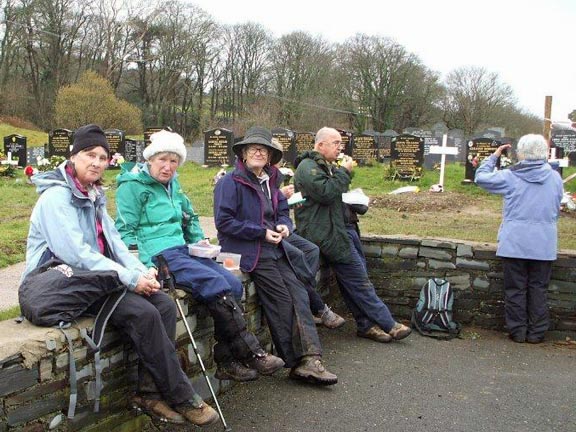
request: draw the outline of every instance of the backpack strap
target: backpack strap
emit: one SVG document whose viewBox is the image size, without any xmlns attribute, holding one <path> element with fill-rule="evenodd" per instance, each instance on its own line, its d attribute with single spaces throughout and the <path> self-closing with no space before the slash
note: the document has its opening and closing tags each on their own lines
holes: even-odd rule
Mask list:
<svg viewBox="0 0 576 432">
<path fill-rule="evenodd" d="M 69 334 L 66 332 L 64 330 L 70 327 L 72 323 L 66 323 L 63 321 L 61 321 L 58 326 L 64 335 L 68 344 L 69 356 L 69 371 L 70 393 L 67 418 L 71 419 L 74 418 L 77 401 L 77 380 L 76 367 L 75 360 L 73 352 L 73 342 Z"/>
</svg>

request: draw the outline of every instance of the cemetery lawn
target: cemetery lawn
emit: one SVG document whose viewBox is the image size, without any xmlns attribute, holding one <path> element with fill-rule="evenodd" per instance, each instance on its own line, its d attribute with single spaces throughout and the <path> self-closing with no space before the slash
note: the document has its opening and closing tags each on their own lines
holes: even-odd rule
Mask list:
<svg viewBox="0 0 576 432">
<path fill-rule="evenodd" d="M 501 219 L 501 198 L 487 193 L 474 185 L 462 185 L 461 181 L 464 177 L 464 167 L 450 163 L 446 168 L 444 193 L 427 192 L 431 185 L 438 182 L 439 171 L 429 171 L 417 182 L 388 181 L 384 177 L 385 165 L 355 168 L 352 188 L 361 188 L 371 199 L 370 209 L 360 220 L 362 234 L 398 235 L 399 234 L 495 243 L 498 229 Z M 27 184 L 22 170 L 18 170 L 15 178 L 0 177 L 0 268 L 25 260 L 25 246 L 30 214 L 37 197 L 34 187 Z M 212 201 L 213 177 L 220 168 L 203 168 L 193 163 L 187 163 L 179 169 L 179 179 L 185 192 L 191 199 L 195 209 L 200 216 L 213 216 Z M 576 212 L 562 212 L 559 222 L 559 248 L 576 250 Z M 115 178 L 119 171 L 109 170 L 105 173 L 109 213 L 115 217 Z M 403 186 L 418 186 L 421 192 L 391 195 L 387 193 Z M 576 194 L 576 179 L 564 185 L 566 190 Z M 564 169 L 564 177 L 576 172 L 576 168 Z M 54 221 L 63 224 L 67 221 Z"/>
</svg>

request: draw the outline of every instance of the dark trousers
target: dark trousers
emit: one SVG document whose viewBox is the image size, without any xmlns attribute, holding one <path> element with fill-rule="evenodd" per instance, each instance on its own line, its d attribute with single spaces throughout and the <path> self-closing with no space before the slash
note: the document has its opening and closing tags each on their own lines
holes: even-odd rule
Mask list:
<svg viewBox="0 0 576 432">
<path fill-rule="evenodd" d="M 322 354 L 321 346 L 317 331 L 314 323 L 306 290 L 295 274 L 287 259 L 283 256 L 278 259 L 260 259 L 256 267 L 250 274 L 253 280 L 279 356 L 285 361 L 286 367 L 294 367 L 303 356 Z"/>
<path fill-rule="evenodd" d="M 353 226 L 348 226 L 347 231 L 349 237 L 351 254 L 351 261 L 348 263 L 329 263 L 335 273 L 342 296 L 345 302 L 355 319 L 358 331 L 365 332 L 371 327 L 376 324 L 385 331 L 389 332 L 396 323 L 385 303 L 379 298 L 375 291 L 373 284 L 369 279 L 365 259 L 358 234 Z"/>
<path fill-rule="evenodd" d="M 192 295 L 194 299 L 206 305 L 214 321 L 216 344 L 214 348 L 214 359 L 217 364 L 227 363 L 235 359 L 241 361 L 249 359 L 255 355 L 264 353 L 256 336 L 248 332 L 241 308 L 236 300 L 242 297 L 243 287 L 237 276 L 225 269 L 212 259 L 193 257 L 189 255 L 187 245 L 165 249 L 162 253 L 177 284 Z"/>
<path fill-rule="evenodd" d="M 296 274 L 305 287 L 308 294 L 311 310 L 313 314 L 317 314 L 324 309 L 325 304 L 321 296 L 316 290 L 317 284 L 316 277 L 319 267 L 320 252 L 318 246 L 294 232 L 285 239 L 284 249 L 292 267 L 296 270 Z"/>
<path fill-rule="evenodd" d="M 142 296 L 129 291 L 118 305 L 110 319 L 111 323 L 130 338 L 139 356 L 138 393 L 147 393 L 149 397 L 155 397 L 159 394 L 168 403 L 173 405 L 198 398 L 180 364 L 175 348 L 176 314 L 176 307 L 173 300 L 162 291 L 148 297 Z"/>
<path fill-rule="evenodd" d="M 547 302 L 547 291 L 551 275 L 552 261 L 544 261 L 509 258 L 503 258 L 505 297 L 505 315 L 507 328 L 511 336 L 515 339 L 523 340 L 527 338 L 531 340 L 542 340 L 549 326 L 549 320 Z"/>
</svg>

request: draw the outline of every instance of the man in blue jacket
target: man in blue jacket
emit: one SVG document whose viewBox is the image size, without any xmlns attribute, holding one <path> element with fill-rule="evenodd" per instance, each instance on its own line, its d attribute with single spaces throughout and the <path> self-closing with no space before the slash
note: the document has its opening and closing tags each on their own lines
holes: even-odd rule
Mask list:
<svg viewBox="0 0 576 432">
<path fill-rule="evenodd" d="M 549 325 L 547 303 L 547 292 L 551 274 L 552 262 L 557 258 L 557 222 L 563 191 L 563 184 L 560 175 L 547 163 L 548 147 L 547 142 L 542 135 L 529 134 L 524 136 L 519 140 L 516 151 L 519 162 L 509 169 L 495 171 L 496 162 L 504 150 L 510 148 L 510 144 L 502 145 L 489 157 L 484 160 L 476 172 L 475 183 L 490 192 L 504 197 L 503 218 L 498 235 L 498 245 L 496 255 L 503 259 L 505 294 L 505 316 L 510 338 L 515 342 L 541 343 Z"/>
</svg>

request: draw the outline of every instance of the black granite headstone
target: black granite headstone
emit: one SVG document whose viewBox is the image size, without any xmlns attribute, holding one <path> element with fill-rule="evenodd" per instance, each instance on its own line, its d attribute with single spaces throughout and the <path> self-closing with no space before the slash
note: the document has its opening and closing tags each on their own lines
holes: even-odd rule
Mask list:
<svg viewBox="0 0 576 432">
<path fill-rule="evenodd" d="M 564 155 L 568 155 L 571 167 L 572 166 L 576 165 L 576 130 L 572 129 L 552 129 L 551 141 L 553 146 L 558 148 L 562 148 Z"/>
<path fill-rule="evenodd" d="M 342 141 L 343 148 L 343 152 L 347 155 L 352 155 L 353 148 L 354 144 L 354 135 L 352 132 L 342 129 L 336 128 L 336 130 L 340 133 Z"/>
<path fill-rule="evenodd" d="M 27 163 L 27 138 L 24 136 L 16 134 L 12 134 L 4 137 L 4 154 L 7 156 L 10 152 L 12 160 L 18 159 L 18 166 L 24 168 Z"/>
<path fill-rule="evenodd" d="M 391 142 L 393 138 L 399 135 L 396 131 L 389 129 L 384 131 L 381 135 L 380 140 L 380 146 L 379 151 L 380 163 L 390 159 Z"/>
<path fill-rule="evenodd" d="M 390 166 L 396 178 L 407 180 L 414 180 L 420 178 L 422 174 L 422 170 L 424 155 L 424 138 L 415 136 L 410 134 L 402 134 L 392 138 L 391 144 L 391 155 Z"/>
<path fill-rule="evenodd" d="M 223 164 L 234 165 L 234 154 L 232 151 L 232 146 L 235 142 L 234 137 L 234 133 L 230 130 L 222 128 L 217 128 L 204 132 L 204 164 L 211 166 L 219 166 Z"/>
<path fill-rule="evenodd" d="M 422 131 L 423 133 L 422 137 L 424 138 L 424 169 L 432 169 L 436 165 L 440 163 L 441 159 L 441 155 L 435 154 L 430 153 L 430 146 L 442 145 L 442 137 L 435 136 L 432 131 Z"/>
<path fill-rule="evenodd" d="M 295 137 L 295 143 L 296 151 L 297 155 L 298 155 L 306 151 L 310 151 L 314 149 L 314 145 L 315 135 L 309 132 L 296 132 Z"/>
<path fill-rule="evenodd" d="M 144 162 L 143 152 L 146 146 L 146 142 L 141 140 L 135 140 L 127 138 L 124 141 L 124 147 L 125 149 L 124 158 L 126 162 L 134 162 L 139 163 Z"/>
<path fill-rule="evenodd" d="M 151 143 L 150 138 L 151 135 L 157 132 L 164 130 L 164 128 L 162 127 L 149 127 L 145 129 L 144 134 L 144 141 L 146 146 L 150 144 Z"/>
<path fill-rule="evenodd" d="M 30 165 L 37 165 L 40 157 L 40 161 L 41 160 L 45 158 L 45 148 L 43 147 L 31 147 L 27 149 L 27 164 Z"/>
<path fill-rule="evenodd" d="M 461 162 L 466 162 L 467 153 L 466 146 L 466 141 L 464 137 L 464 132 L 460 129 L 453 129 L 448 132 L 448 139 L 447 146 L 458 147 L 458 154 L 455 159 Z"/>
<path fill-rule="evenodd" d="M 118 157 L 120 156 L 126 160 L 125 153 L 126 155 L 125 144 L 125 132 L 117 129 L 110 129 L 105 131 L 106 138 L 110 148 L 110 155 L 109 168 L 116 169 L 120 168 L 118 161 Z"/>
<path fill-rule="evenodd" d="M 352 157 L 358 164 L 362 165 L 374 162 L 378 160 L 378 148 L 376 140 L 374 134 L 361 134 L 354 137 L 354 143 L 352 149 Z"/>
<path fill-rule="evenodd" d="M 66 129 L 55 129 L 49 132 L 48 151 L 48 157 L 57 156 L 63 157 L 67 160 L 70 156 L 70 152 L 73 139 L 73 131 Z"/>
<path fill-rule="evenodd" d="M 466 154 L 465 181 L 470 182 L 474 182 L 475 173 L 477 168 L 484 159 L 492 154 L 499 146 L 500 142 L 490 138 L 475 138 L 467 142 Z"/>
<path fill-rule="evenodd" d="M 296 151 L 295 140 L 295 134 L 292 130 L 284 128 L 273 128 L 271 131 L 272 135 L 277 139 L 282 146 L 283 150 L 283 159 L 287 162 L 293 165 L 297 155 Z"/>
</svg>

